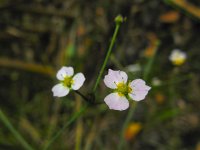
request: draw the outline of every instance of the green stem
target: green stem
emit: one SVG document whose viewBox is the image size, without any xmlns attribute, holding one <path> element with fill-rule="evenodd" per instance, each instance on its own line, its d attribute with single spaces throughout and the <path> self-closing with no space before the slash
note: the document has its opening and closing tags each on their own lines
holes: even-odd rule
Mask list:
<svg viewBox="0 0 200 150">
<path fill-rule="evenodd" d="M 0 118 L 1 120 L 10 131 L 21 144 L 26 150 L 34 150 L 25 140 L 20 134 L 13 126 L 5 115 L 2 111 L 1 109 L 0 112 Z"/>
<path fill-rule="evenodd" d="M 99 73 L 93 88 L 93 93 L 95 93 L 99 83 L 104 71 L 109 58 L 115 42 L 116 40 L 117 35 L 121 24 L 123 21 L 123 19 L 121 15 L 120 15 L 118 16 L 117 16 L 115 20 L 116 24 L 114 33 L 112 37 L 111 42 L 109 46 L 109 49 L 108 50 L 102 66 Z"/>
<path fill-rule="evenodd" d="M 124 143 L 125 143 L 124 136 L 125 129 L 126 129 L 129 123 L 130 122 L 133 115 L 135 111 L 137 104 L 136 102 L 135 102 L 133 107 L 131 108 L 130 109 L 126 118 L 125 122 L 124 122 L 122 130 L 121 129 L 120 141 L 118 149 L 120 150 L 123 149 Z"/>
<path fill-rule="evenodd" d="M 86 97 L 85 95 L 78 91 L 75 91 L 75 93 L 82 97 L 84 101 L 85 100 L 88 104 L 95 106 L 97 106 L 101 104 L 105 104 L 101 102 L 95 102 L 93 97 Z"/>
<path fill-rule="evenodd" d="M 45 147 L 44 150 L 47 150 L 54 141 L 60 136 L 69 125 L 71 125 L 71 123 L 72 123 L 80 116 L 84 113 L 87 108 L 87 105 L 86 105 L 80 109 L 81 110 L 75 113 L 74 114 L 69 120 L 70 121 L 67 121 L 63 127 L 51 138 Z"/>
<path fill-rule="evenodd" d="M 84 100 L 89 103 L 92 103 L 89 98 L 88 98 L 83 94 L 79 91 L 78 90 L 74 92 L 83 98 L 83 100 Z"/>
</svg>

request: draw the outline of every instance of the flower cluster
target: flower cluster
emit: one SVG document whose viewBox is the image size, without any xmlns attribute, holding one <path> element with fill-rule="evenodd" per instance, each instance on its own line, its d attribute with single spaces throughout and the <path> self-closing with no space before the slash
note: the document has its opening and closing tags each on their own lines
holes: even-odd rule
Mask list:
<svg viewBox="0 0 200 150">
<path fill-rule="evenodd" d="M 110 88 L 113 89 L 113 93 L 110 94 L 106 96 L 104 100 L 110 109 L 119 110 L 121 111 L 126 109 L 130 106 L 128 100 L 131 99 L 137 101 L 143 100 L 151 88 L 144 83 L 146 82 L 141 79 L 136 79 L 132 81 L 128 81 L 128 77 L 126 73 L 120 70 L 116 71 L 109 69 L 108 73 L 109 74 L 105 76 L 104 81 L 105 85 Z M 54 96 L 61 97 L 66 96 L 69 92 L 71 90 L 78 90 L 83 84 L 85 80 L 85 78 L 83 74 L 82 73 L 78 73 L 74 75 L 74 69 L 71 67 L 62 67 L 57 73 L 57 79 L 60 80 L 60 83 L 55 85 L 52 89 L 53 95 Z"/>
</svg>

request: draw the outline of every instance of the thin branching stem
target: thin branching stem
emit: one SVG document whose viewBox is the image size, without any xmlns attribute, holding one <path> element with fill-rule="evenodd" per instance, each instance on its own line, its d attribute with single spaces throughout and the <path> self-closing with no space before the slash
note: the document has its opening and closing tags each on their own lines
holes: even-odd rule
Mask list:
<svg viewBox="0 0 200 150">
<path fill-rule="evenodd" d="M 99 84 L 100 80 L 101 79 L 106 66 L 109 58 L 111 54 L 112 49 L 113 49 L 114 44 L 116 40 L 116 39 L 120 26 L 123 21 L 123 19 L 121 15 L 120 15 L 116 17 L 115 21 L 116 23 L 115 30 L 112 37 L 111 42 L 108 49 L 106 56 L 102 65 L 99 74 L 98 72 L 98 76 L 94 85 L 92 93 L 93 91 L 94 95 L 96 91 Z"/>
<path fill-rule="evenodd" d="M 108 50 L 106 56 L 99 73 L 96 81 L 94 85 L 93 92 L 94 93 L 95 93 L 101 78 L 104 71 L 109 58 L 113 47 L 116 40 L 117 34 L 119 30 L 120 26 L 123 21 L 123 19 L 121 15 L 120 15 L 115 18 L 116 25 L 114 33 L 112 37 L 112 39 Z M 54 141 L 63 133 L 66 128 L 78 118 L 82 115 L 87 108 L 88 105 L 85 105 L 85 107 L 83 107 L 70 118 L 68 122 L 66 122 L 64 126 L 52 137 L 46 145 L 45 145 L 43 150 L 47 150 Z M 79 91 L 75 91 L 76 93 L 77 94 L 81 96 L 88 104 L 97 105 L 102 103 L 96 103 L 90 98 L 89 98 L 83 94 Z"/>
<path fill-rule="evenodd" d="M 94 99 L 90 98 L 89 98 L 83 94 L 79 91 L 75 91 L 75 93 L 82 97 L 84 101 L 85 100 L 88 104 L 95 106 L 99 106 L 97 105 L 103 104 L 103 102 L 95 102 Z"/>
<path fill-rule="evenodd" d="M 84 99 L 82 100 L 84 100 L 89 103 L 91 103 L 90 99 L 83 94 L 79 91 L 78 90 L 74 92 L 76 93 Z"/>
</svg>

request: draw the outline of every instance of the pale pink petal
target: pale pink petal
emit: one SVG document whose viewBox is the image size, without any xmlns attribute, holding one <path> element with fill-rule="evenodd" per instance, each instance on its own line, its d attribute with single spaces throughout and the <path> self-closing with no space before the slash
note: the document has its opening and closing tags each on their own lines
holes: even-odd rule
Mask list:
<svg viewBox="0 0 200 150">
<path fill-rule="evenodd" d="M 74 73 L 74 69 L 71 67 L 67 67 L 63 66 L 57 73 L 56 78 L 57 76 L 57 79 L 62 81 L 62 79 L 63 81 L 65 77 L 68 76 L 69 77 L 73 75 Z"/>
<path fill-rule="evenodd" d="M 116 89 L 117 87 L 117 85 L 113 79 L 110 75 L 106 75 L 104 78 L 104 82 L 106 86 L 112 89 Z"/>
<path fill-rule="evenodd" d="M 64 84 L 61 83 L 59 84 L 57 84 L 52 88 L 53 96 L 61 97 L 66 96 L 69 92 L 69 88 L 62 85 Z"/>
<path fill-rule="evenodd" d="M 148 93 L 148 91 L 152 88 L 146 85 L 144 80 L 140 79 L 136 79 L 132 81 L 129 85 L 132 90 L 131 94 L 130 92 L 129 95 L 133 100 L 138 101 L 143 100 Z"/>
<path fill-rule="evenodd" d="M 110 109 L 122 111 L 122 110 L 126 110 L 129 106 L 129 103 L 127 99 L 125 98 L 127 97 L 121 96 L 120 97 L 118 93 L 112 93 L 108 95 L 107 95 L 104 100 L 106 104 L 107 104 Z"/>
<path fill-rule="evenodd" d="M 109 69 L 108 73 L 109 74 L 104 77 L 104 82 L 106 86 L 112 89 L 113 89 L 117 88 L 117 84 L 122 82 L 125 83 L 126 83 L 128 78 L 127 74 L 123 71 L 117 70 L 119 71 L 116 71 Z"/>
<path fill-rule="evenodd" d="M 85 78 L 83 74 L 82 73 L 78 73 L 73 77 L 72 81 L 73 79 L 73 83 L 72 86 L 71 86 L 73 90 L 78 90 L 83 84 L 85 80 Z"/>
</svg>

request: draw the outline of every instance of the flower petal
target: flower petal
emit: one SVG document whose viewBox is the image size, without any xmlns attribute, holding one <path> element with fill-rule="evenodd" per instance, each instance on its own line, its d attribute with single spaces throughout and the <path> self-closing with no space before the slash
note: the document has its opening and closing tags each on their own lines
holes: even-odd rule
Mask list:
<svg viewBox="0 0 200 150">
<path fill-rule="evenodd" d="M 128 78 L 127 74 L 123 71 L 117 70 L 119 71 L 116 71 L 109 69 L 108 73 L 109 74 L 104 77 L 104 82 L 106 86 L 112 89 L 118 88 L 117 87 L 116 83 L 117 84 L 121 82 L 126 83 Z"/>
<path fill-rule="evenodd" d="M 106 104 L 107 104 L 110 109 L 122 111 L 122 110 L 126 110 L 129 106 L 129 103 L 127 99 L 125 98 L 127 97 L 121 96 L 120 97 L 118 93 L 112 93 L 108 95 L 107 95 L 104 100 Z"/>
<path fill-rule="evenodd" d="M 73 77 L 72 81 L 73 79 L 73 83 L 72 86 L 71 86 L 73 90 L 78 90 L 83 84 L 85 80 L 85 78 L 83 74 L 82 73 L 78 73 Z"/>
<path fill-rule="evenodd" d="M 130 92 L 129 95 L 133 100 L 138 101 L 143 100 L 148 93 L 148 91 L 152 88 L 146 85 L 144 80 L 140 79 L 136 79 L 132 81 L 129 85 L 132 90 L 131 94 Z"/>
<path fill-rule="evenodd" d="M 67 67 L 63 66 L 57 73 L 56 78 L 57 76 L 57 79 L 62 81 L 62 79 L 63 81 L 65 77 L 68 76 L 69 77 L 73 75 L 74 73 L 74 69 L 71 67 Z"/>
<path fill-rule="evenodd" d="M 52 88 L 53 96 L 61 97 L 66 96 L 69 92 L 69 88 L 64 86 L 62 85 L 64 84 L 59 83 L 61 84 L 57 84 Z"/>
</svg>

